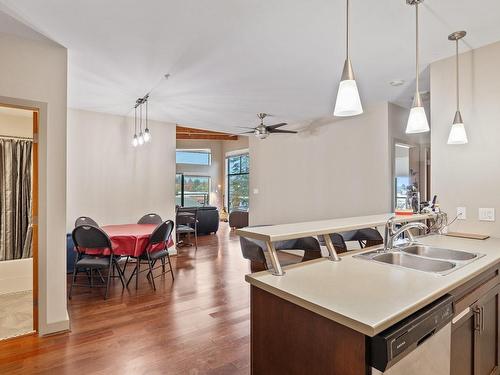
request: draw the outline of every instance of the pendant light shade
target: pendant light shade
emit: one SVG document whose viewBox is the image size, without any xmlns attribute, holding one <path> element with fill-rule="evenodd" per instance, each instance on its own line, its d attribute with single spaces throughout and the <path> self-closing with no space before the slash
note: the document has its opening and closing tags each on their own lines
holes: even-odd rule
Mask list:
<svg viewBox="0 0 500 375">
<path fill-rule="evenodd" d="M 462 123 L 454 123 L 451 128 L 448 139 L 448 144 L 453 145 L 467 144 L 468 140 L 464 124 Z"/>
<path fill-rule="evenodd" d="M 409 134 L 421 133 L 430 131 L 429 125 L 425 111 L 421 100 L 419 88 L 419 29 L 418 6 L 424 0 L 406 0 L 408 5 L 414 5 L 416 10 L 416 91 L 412 107 L 409 116 L 406 129 L 406 133 Z"/>
<path fill-rule="evenodd" d="M 427 132 L 430 130 L 427 118 L 424 108 L 421 106 L 411 107 L 410 113 L 407 124 L 406 133 L 411 134 Z"/>
<path fill-rule="evenodd" d="M 467 144 L 468 140 L 465 128 L 460 111 L 459 90 L 459 69 L 458 46 L 458 41 L 466 35 L 466 31 L 458 31 L 449 35 L 448 39 L 455 42 L 456 46 L 456 103 L 457 107 L 454 118 L 453 123 L 449 135 L 447 144 L 454 145 Z"/>
<path fill-rule="evenodd" d="M 149 143 L 151 140 L 151 134 L 148 128 L 146 128 L 143 134 L 143 136 L 144 142 Z"/>
<path fill-rule="evenodd" d="M 355 79 L 349 54 L 349 0 L 347 0 L 346 13 L 346 58 L 338 90 L 334 113 L 335 116 L 343 117 L 359 115 L 363 113 L 363 110 L 357 86 Z"/>
</svg>

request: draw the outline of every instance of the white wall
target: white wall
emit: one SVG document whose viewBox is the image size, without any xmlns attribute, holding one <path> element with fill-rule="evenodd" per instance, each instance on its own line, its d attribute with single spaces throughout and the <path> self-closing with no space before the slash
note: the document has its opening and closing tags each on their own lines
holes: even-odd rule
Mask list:
<svg viewBox="0 0 500 375">
<path fill-rule="evenodd" d="M 5 261 L 0 262 L 0 294 L 13 293 L 22 291 L 33 290 L 33 258 L 24 259 Z"/>
<path fill-rule="evenodd" d="M 250 137 L 250 225 L 272 224 L 371 214 L 388 212 L 390 208 L 390 186 L 388 116 L 388 106 L 385 102 L 365 109 L 365 113 L 357 117 L 333 121 L 295 135 L 273 135 L 262 141 L 254 137 Z M 259 189 L 259 194 L 253 194 L 253 189 Z"/>
<path fill-rule="evenodd" d="M 73 229 L 75 219 L 80 216 L 91 216 L 101 225 L 108 224 L 135 223 L 144 214 L 154 212 L 166 219 L 175 219 L 175 125 L 152 121 L 148 122 L 152 136 L 152 142 L 136 148 L 130 146 L 133 135 L 133 118 L 72 109 L 68 109 L 68 183 L 67 188 L 68 204 L 66 228 L 69 233 Z"/>
<path fill-rule="evenodd" d="M 39 163 L 39 322 L 39 330 L 41 334 L 68 329 L 69 321 L 66 306 L 66 246 L 65 235 L 66 213 L 66 122 L 67 100 L 67 53 L 66 49 L 54 43 L 42 41 L 30 40 L 0 33 L 0 103 L 15 105 L 25 105 L 40 108 Z"/>
<path fill-rule="evenodd" d="M 447 140 L 456 108 L 455 97 L 455 59 L 449 58 L 431 64 L 431 108 L 433 128 L 431 137 L 432 157 L 432 189 L 437 194 L 441 206 L 449 215 L 452 220 L 456 214 L 456 207 L 463 206 L 467 208 L 467 220 L 456 222 L 450 229 L 457 231 L 476 232 L 500 236 L 500 95 L 500 42 L 492 44 L 460 55 L 460 69 L 461 111 L 468 135 L 469 143 L 465 145 L 447 145 Z M 492 207 L 496 209 L 497 222 L 478 222 L 478 207 Z M 464 50 L 463 44 L 459 47 Z"/>
</svg>

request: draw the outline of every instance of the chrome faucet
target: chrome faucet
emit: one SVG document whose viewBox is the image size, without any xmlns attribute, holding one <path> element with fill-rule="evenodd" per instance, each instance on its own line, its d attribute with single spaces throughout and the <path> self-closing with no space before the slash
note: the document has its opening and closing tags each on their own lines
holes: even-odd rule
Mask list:
<svg viewBox="0 0 500 375">
<path fill-rule="evenodd" d="M 391 251 L 393 247 L 394 242 L 399 236 L 405 232 L 407 233 L 410 242 L 414 242 L 414 238 L 412 234 L 409 230 L 415 228 L 427 230 L 428 226 L 422 223 L 418 222 L 408 223 L 404 225 L 400 228 L 394 231 L 394 221 L 395 217 L 391 217 L 387 222 L 385 226 L 384 245 L 384 252 Z"/>
</svg>

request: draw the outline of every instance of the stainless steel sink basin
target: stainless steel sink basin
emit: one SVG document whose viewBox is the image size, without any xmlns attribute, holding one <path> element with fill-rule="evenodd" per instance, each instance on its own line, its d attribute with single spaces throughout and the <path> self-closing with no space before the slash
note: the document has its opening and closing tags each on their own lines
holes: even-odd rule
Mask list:
<svg viewBox="0 0 500 375">
<path fill-rule="evenodd" d="M 448 249 L 429 247 L 431 246 L 417 245 L 411 245 L 400 250 L 403 252 L 410 254 L 417 255 L 429 258 L 434 258 L 448 260 L 464 261 L 468 261 L 477 258 L 479 254 L 462 251 Z"/>
<path fill-rule="evenodd" d="M 382 251 L 383 249 L 368 252 L 355 255 L 353 257 L 370 261 L 427 272 L 446 275 L 475 261 L 484 256 L 484 254 L 467 252 L 463 251 L 432 247 L 416 243 L 412 243 L 408 245 L 395 247 L 392 251 L 386 252 Z"/>
<path fill-rule="evenodd" d="M 451 270 L 457 265 L 454 263 L 442 260 L 429 259 L 417 256 L 410 255 L 400 252 L 389 252 L 387 253 L 380 254 L 372 257 L 372 260 L 414 269 L 429 272 L 433 272 L 438 273 Z"/>
</svg>

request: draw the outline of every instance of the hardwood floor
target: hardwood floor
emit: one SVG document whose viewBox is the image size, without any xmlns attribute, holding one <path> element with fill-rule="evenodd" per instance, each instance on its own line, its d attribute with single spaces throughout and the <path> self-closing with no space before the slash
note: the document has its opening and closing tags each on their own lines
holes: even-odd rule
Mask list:
<svg viewBox="0 0 500 375">
<path fill-rule="evenodd" d="M 199 236 L 199 246 L 197 251 L 192 247 L 180 248 L 178 256 L 172 258 L 176 277 L 173 284 L 169 274 L 157 279 L 157 292 L 153 291 L 143 273 L 137 293 L 131 282 L 130 289 L 123 292 L 118 280 L 113 281 L 109 299 L 105 301 L 102 297 L 103 289 L 76 288 L 68 306 L 71 322 L 71 332 L 42 338 L 35 336 L 21 338 L 0 343 L 0 374 L 149 374 L 187 374 L 191 375 L 208 374 L 250 374 L 249 286 L 244 280 L 244 274 L 249 273 L 249 265 L 241 256 L 238 237 L 231 233 L 226 223 L 222 223 L 218 235 Z M 128 268 L 127 274 L 132 273 L 132 267 Z"/>
</svg>

